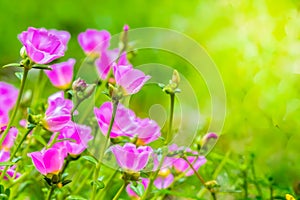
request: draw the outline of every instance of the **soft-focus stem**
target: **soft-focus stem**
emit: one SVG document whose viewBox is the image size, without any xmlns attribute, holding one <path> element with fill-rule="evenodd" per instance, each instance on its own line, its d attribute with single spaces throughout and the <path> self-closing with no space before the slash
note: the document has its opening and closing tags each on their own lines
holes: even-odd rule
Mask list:
<svg viewBox="0 0 300 200">
<path fill-rule="evenodd" d="M 49 145 L 46 146 L 46 149 L 49 149 L 50 148 L 55 144 L 58 137 L 60 133 L 58 132 L 56 133 L 55 133 L 54 137 Z"/>
<path fill-rule="evenodd" d="M 36 104 L 39 100 L 41 92 L 42 91 L 43 91 L 45 85 L 45 81 L 44 83 L 43 78 L 44 72 L 41 68 L 39 71 L 38 79 L 36 83 L 33 95 L 33 98 L 32 98 L 34 102 L 33 105 L 37 105 Z"/>
<path fill-rule="evenodd" d="M 194 173 L 200 181 L 207 189 L 211 194 L 214 200 L 218 199 L 216 197 L 216 193 L 209 188 L 208 188 L 206 183 L 204 179 L 203 178 L 193 166 L 191 162 L 188 160 L 186 156 L 183 156 L 183 158 L 188 164 L 193 171 Z"/>
<path fill-rule="evenodd" d="M 102 196 L 105 195 L 105 194 L 108 188 L 109 189 L 111 187 L 112 181 L 117 174 L 118 170 L 115 170 L 114 172 L 109 178 L 104 189 L 100 194 L 99 192 L 96 198 L 97 199 L 103 199 Z"/>
<path fill-rule="evenodd" d="M 3 142 L 7 135 L 13 123 L 15 118 L 21 101 L 22 95 L 24 91 L 25 84 L 29 70 L 25 67 L 24 66 L 23 77 L 21 81 L 21 84 L 17 99 L 16 104 L 13 110 L 12 115 L 11 115 L 7 126 L 0 139 L 0 146 L 2 146 Z"/>
<path fill-rule="evenodd" d="M 113 110 L 111 119 L 106 137 L 105 144 L 102 149 L 99 160 L 97 164 L 94 172 L 93 185 L 93 189 L 92 193 L 91 200 L 94 200 L 97 192 L 97 187 L 96 182 L 98 178 L 100 169 L 101 169 L 102 160 L 104 156 L 105 151 L 108 145 L 110 140 L 110 136 L 111 132 L 115 117 L 117 109 L 117 108 L 119 101 L 117 100 L 115 101 L 113 101 Z"/>
<path fill-rule="evenodd" d="M 54 187 L 53 184 L 48 192 L 46 199 L 47 200 L 51 200 L 51 197 L 54 190 Z"/>
<path fill-rule="evenodd" d="M 114 197 L 113 200 L 118 200 L 121 194 L 125 188 L 127 186 L 128 182 L 124 180 L 124 182 L 120 189 L 119 189 L 117 193 Z"/>
<path fill-rule="evenodd" d="M 9 162 L 11 162 L 15 156 L 22 144 L 25 140 L 30 132 L 31 132 L 33 128 L 29 128 L 31 129 L 28 129 L 26 133 L 23 136 L 21 140 L 18 144 L 17 146 L 11 154 L 10 157 Z M 2 172 L 0 178 L 0 180 L 2 180 L 7 171 L 9 167 L 10 166 L 6 166 Z"/>
<path fill-rule="evenodd" d="M 170 95 L 170 112 L 169 121 L 168 130 L 166 138 L 165 144 L 168 144 L 172 138 L 172 134 L 173 136 L 172 131 L 173 121 L 174 109 L 174 105 L 175 95 L 176 94 L 172 93 Z"/>
</svg>

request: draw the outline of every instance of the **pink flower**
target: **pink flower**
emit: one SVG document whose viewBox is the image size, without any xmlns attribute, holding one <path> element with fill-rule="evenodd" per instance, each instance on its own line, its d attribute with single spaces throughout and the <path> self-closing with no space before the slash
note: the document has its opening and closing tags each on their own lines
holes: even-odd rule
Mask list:
<svg viewBox="0 0 300 200">
<path fill-rule="evenodd" d="M 18 89 L 13 86 L 9 84 L 4 82 L 0 82 L 0 104 L 2 109 L 6 111 L 10 111 L 14 106 L 16 102 L 18 94 Z"/>
<path fill-rule="evenodd" d="M 58 37 L 65 46 L 67 49 L 67 45 L 69 41 L 71 36 L 69 32 L 65 31 L 61 31 L 53 29 L 52 29 L 48 31 L 50 32 L 49 33 Z"/>
<path fill-rule="evenodd" d="M 123 169 L 127 171 L 131 171 L 138 172 L 140 171 L 147 165 L 149 158 L 153 152 L 152 148 L 148 146 L 141 146 L 137 148 L 134 144 L 130 143 L 126 143 L 123 147 L 119 145 L 115 145 L 111 147 L 111 150 L 116 158 L 118 165 Z"/>
<path fill-rule="evenodd" d="M 137 93 L 143 86 L 147 80 L 148 81 L 151 77 L 152 76 L 146 75 L 141 71 L 137 69 L 132 68 L 132 66 L 130 65 L 120 65 L 114 64 L 113 66 L 113 70 L 115 78 L 117 85 L 121 86 L 124 90 L 126 95 L 127 93 L 128 95 Z"/>
<path fill-rule="evenodd" d="M 174 169 L 178 172 L 185 173 L 186 176 L 190 176 L 194 174 L 194 172 L 190 167 L 188 163 L 182 158 L 173 158 L 172 164 Z M 185 152 L 188 152 L 193 154 L 196 156 L 187 156 L 187 160 L 192 164 L 195 170 L 198 170 L 201 166 L 205 164 L 207 160 L 206 159 L 204 156 L 200 156 L 198 155 L 199 153 L 188 148 L 187 149 L 186 147 Z M 182 150 L 185 148 L 181 147 L 178 148 L 176 144 L 174 144 L 170 146 L 170 152 L 178 150 Z"/>
<path fill-rule="evenodd" d="M 156 188 L 161 189 L 167 188 L 173 183 L 174 179 L 174 177 L 170 170 L 168 168 L 164 168 L 160 170 L 158 176 L 154 181 L 154 186 L 155 184 Z"/>
<path fill-rule="evenodd" d="M 0 162 L 5 162 L 9 161 L 10 157 L 10 153 L 9 151 L 1 150 L 0 151 Z M 16 173 L 14 169 L 15 169 L 16 166 L 13 166 L 9 168 L 6 173 L 12 178 L 14 177 L 15 179 L 19 177 L 20 175 L 20 173 Z M 1 167 L 0 168 L 0 173 L 1 175 L 1 171 L 4 170 L 5 167 L 3 166 Z M 8 177 L 6 176 L 3 177 L 5 178 L 3 179 L 8 180 Z"/>
<path fill-rule="evenodd" d="M 129 109 L 125 108 L 122 104 L 119 103 L 117 109 L 115 118 L 113 126 L 111 132 L 110 137 L 113 138 L 120 136 L 133 136 L 137 127 L 136 117 L 135 116 L 134 112 Z M 111 102 L 106 102 L 102 104 L 100 108 L 94 108 L 94 112 L 100 128 L 101 132 L 105 135 L 107 134 L 108 129 L 111 119 L 113 106 Z"/>
<path fill-rule="evenodd" d="M 43 123 L 44 127 L 53 132 L 57 132 L 59 131 L 67 125 L 71 120 L 71 113 L 73 106 L 73 105 L 72 101 L 64 98 L 64 93 L 65 92 L 61 91 L 51 95 L 48 99 L 48 107 L 45 113 L 45 118 L 44 116 Z"/>
<path fill-rule="evenodd" d="M 86 54 L 96 53 L 98 54 L 108 48 L 110 44 L 110 39 L 111 37 L 109 32 L 105 30 L 98 31 L 98 30 L 91 29 L 87 29 L 86 31 L 79 34 L 78 37 L 78 41 L 81 47 Z"/>
<path fill-rule="evenodd" d="M 50 80 L 53 85 L 58 88 L 63 90 L 68 89 L 72 81 L 73 77 L 73 70 L 75 62 L 76 62 L 75 59 L 69 59 L 68 61 L 55 64 L 51 65 L 52 70 L 46 70 L 44 71 Z"/>
<path fill-rule="evenodd" d="M 41 151 L 33 152 L 28 154 L 29 157 L 31 157 L 33 163 L 36 168 L 40 173 L 44 175 L 51 174 L 58 174 L 62 169 L 64 162 L 64 158 L 63 153 L 61 150 L 54 148 L 50 148 L 48 149 L 44 149 Z"/>
<path fill-rule="evenodd" d="M 96 68 L 99 75 L 102 80 L 104 80 L 106 79 L 109 72 L 112 67 L 112 64 L 117 61 L 119 53 L 119 49 L 113 49 L 115 50 L 110 50 L 102 51 L 99 58 L 98 57 L 95 61 Z M 130 65 L 127 59 L 126 52 L 124 52 L 120 57 L 118 61 L 118 65 Z"/>
<path fill-rule="evenodd" d="M 0 149 L 3 149 L 7 151 L 14 145 L 15 140 L 18 133 L 18 131 L 15 127 L 11 127 L 9 131 L 4 140 Z M 6 128 L 6 126 L 4 126 L 0 128 L 1 132 L 0 133 L 0 138 L 3 131 L 4 132 Z"/>
<path fill-rule="evenodd" d="M 66 33 L 65 31 L 63 35 L 62 32 L 57 32 L 54 30 L 49 31 L 43 28 L 38 29 L 31 27 L 29 27 L 27 31 L 25 31 L 18 35 L 18 38 L 24 46 L 27 54 L 32 61 L 39 64 L 45 64 L 49 63 L 54 60 L 63 56 L 65 52 L 67 47 L 66 46 Z"/>
<path fill-rule="evenodd" d="M 66 140 L 62 142 L 55 143 L 52 148 L 56 148 L 61 149 L 65 148 L 65 152 L 70 154 L 73 155 L 78 155 L 82 153 L 88 146 L 88 142 L 94 138 L 91 134 L 91 128 L 87 126 L 73 123 L 69 123 L 71 124 L 67 126 L 61 130 L 59 135 L 57 139 L 59 140 L 64 139 L 72 139 L 70 140 Z"/>
<path fill-rule="evenodd" d="M 147 118 L 143 119 L 137 118 L 138 127 L 136 131 L 136 135 L 138 139 L 138 144 L 141 145 L 147 144 L 154 141 L 160 137 L 161 135 L 160 128 L 157 123 L 153 120 Z"/>
<path fill-rule="evenodd" d="M 7 162 L 10 158 L 10 152 L 5 150 L 0 150 L 0 162 Z"/>
<path fill-rule="evenodd" d="M 137 198 L 139 198 L 138 194 L 135 193 L 131 188 L 132 183 L 131 182 L 128 186 L 127 184 L 126 190 L 127 194 L 131 197 L 139 199 Z M 141 178 L 141 183 L 143 184 L 145 191 L 148 186 L 150 181 L 148 180 L 150 179 L 145 178 Z"/>
</svg>

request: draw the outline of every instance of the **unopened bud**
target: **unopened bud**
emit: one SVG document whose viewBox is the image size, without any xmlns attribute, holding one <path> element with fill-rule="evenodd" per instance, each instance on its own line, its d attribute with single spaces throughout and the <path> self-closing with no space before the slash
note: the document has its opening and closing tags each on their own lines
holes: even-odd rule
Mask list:
<svg viewBox="0 0 300 200">
<path fill-rule="evenodd" d="M 177 70 L 174 70 L 173 72 L 172 79 L 171 80 L 173 84 L 174 82 L 177 86 L 178 87 L 180 82 L 180 78 L 179 74 Z"/>
<path fill-rule="evenodd" d="M 84 91 L 85 89 L 85 87 L 86 89 L 88 85 L 83 79 L 79 78 L 75 80 L 72 85 L 72 89 L 75 91 Z"/>
<path fill-rule="evenodd" d="M 27 56 L 27 54 L 25 46 L 23 46 L 20 50 L 20 54 L 21 58 L 25 59 Z"/>
</svg>

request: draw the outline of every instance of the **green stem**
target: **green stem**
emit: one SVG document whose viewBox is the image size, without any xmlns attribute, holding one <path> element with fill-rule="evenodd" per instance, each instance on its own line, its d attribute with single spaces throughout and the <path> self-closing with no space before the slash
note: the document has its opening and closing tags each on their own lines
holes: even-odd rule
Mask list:
<svg viewBox="0 0 300 200">
<path fill-rule="evenodd" d="M 112 115 L 109 126 L 106 136 L 105 144 L 102 149 L 99 160 L 97 164 L 94 172 L 94 176 L 93 181 L 94 181 L 92 194 L 91 199 L 92 200 L 94 200 L 97 192 L 97 185 L 94 183 L 97 181 L 99 174 L 99 172 L 101 168 L 102 160 L 104 156 L 105 150 L 106 150 L 110 140 L 110 136 L 116 113 L 118 104 L 120 102 L 117 100 L 115 101 L 113 101 L 113 110 Z"/>
<path fill-rule="evenodd" d="M 56 134 L 55 132 L 55 135 L 53 139 L 50 144 L 46 146 L 46 149 L 49 149 L 50 148 L 55 144 L 58 137 L 60 133 L 61 132 L 57 132 Z"/>
<path fill-rule="evenodd" d="M 84 178 L 80 180 L 81 183 L 80 184 L 73 193 L 74 194 L 78 194 L 84 186 L 86 183 L 88 179 L 89 179 L 93 172 L 92 170 L 89 170 L 88 175 L 84 175 Z M 79 181 L 78 179 L 82 176 L 78 176 L 78 177 L 77 179 L 73 178 L 75 179 L 71 182 L 77 183 Z M 84 174 L 86 173 L 81 173 Z M 84 172 L 86 172 L 85 170 Z"/>
<path fill-rule="evenodd" d="M 36 81 L 35 85 L 36 83 L 35 88 L 32 100 L 33 100 L 33 105 L 35 105 L 39 102 L 40 98 L 39 100 L 40 96 L 42 90 L 43 91 L 45 84 L 45 82 L 43 80 L 44 71 L 41 69 L 40 69 L 37 82 Z"/>
<path fill-rule="evenodd" d="M 172 137 L 172 131 L 173 121 L 174 109 L 175 95 L 174 93 L 170 93 L 170 112 L 169 121 L 168 130 L 165 142 L 166 146 L 169 143 Z M 154 173 L 150 179 L 150 180 L 149 184 L 146 190 L 141 198 L 141 200 L 145 200 L 150 192 L 152 188 L 154 181 L 158 175 L 159 171 L 163 164 L 163 162 L 166 156 L 167 156 L 167 152 L 164 152 L 162 158 L 160 161 L 159 165 L 157 169 Z"/>
<path fill-rule="evenodd" d="M 54 187 L 53 184 L 48 192 L 46 199 L 47 200 L 51 200 L 51 197 L 54 190 Z"/>
<path fill-rule="evenodd" d="M 183 158 L 188 164 L 195 174 L 200 181 L 211 194 L 214 200 L 218 199 L 216 198 L 216 194 L 212 189 L 208 188 L 206 182 L 203 178 L 193 166 L 191 162 L 188 160 L 186 156 L 183 157 Z"/>
<path fill-rule="evenodd" d="M 97 195 L 96 199 L 103 199 L 102 196 L 105 195 L 105 194 L 108 188 L 109 189 L 111 187 L 112 181 L 117 174 L 118 172 L 118 170 L 115 170 L 114 172 L 109 178 L 103 191 Z"/>
<path fill-rule="evenodd" d="M 113 200 L 118 200 L 121 194 L 127 185 L 128 184 L 127 181 L 124 181 L 123 185 L 121 187 L 118 191 L 116 195 L 114 196 Z"/>
<path fill-rule="evenodd" d="M 17 146 L 12 153 L 10 157 L 9 162 L 11 162 L 15 156 L 22 144 L 25 140 L 30 132 L 31 132 L 33 128 L 29 128 L 31 129 L 28 129 L 26 133 L 23 136 L 21 140 L 18 144 Z M 9 167 L 10 166 L 6 166 L 1 174 L 0 179 L 1 180 L 2 180 L 7 171 Z"/>
<path fill-rule="evenodd" d="M 174 105 L 175 95 L 176 94 L 172 93 L 170 95 L 170 112 L 169 121 L 168 130 L 166 138 L 165 144 L 169 144 L 169 143 L 172 138 L 172 134 L 173 136 L 172 131 L 173 121 L 174 109 Z"/>
<path fill-rule="evenodd" d="M 252 158 L 251 161 L 251 170 L 253 178 L 254 184 L 258 193 L 258 195 L 262 198 L 263 198 L 263 194 L 261 189 L 257 181 L 256 170 L 255 172 L 254 162 L 254 158 Z"/>
<path fill-rule="evenodd" d="M 20 91 L 19 91 L 15 107 L 14 108 L 12 114 L 10 118 L 7 126 L 0 139 L 0 146 L 2 146 L 3 142 L 7 135 L 13 123 L 15 118 L 21 101 L 22 95 L 24 91 L 25 84 L 29 70 L 30 69 L 28 69 L 24 67 L 23 76 L 23 77 L 21 81 Z"/>
</svg>

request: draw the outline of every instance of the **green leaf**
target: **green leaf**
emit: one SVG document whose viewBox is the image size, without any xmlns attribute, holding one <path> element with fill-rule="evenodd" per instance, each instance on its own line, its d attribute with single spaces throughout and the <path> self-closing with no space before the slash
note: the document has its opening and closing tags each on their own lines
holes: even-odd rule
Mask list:
<svg viewBox="0 0 300 200">
<path fill-rule="evenodd" d="M 138 196 L 142 196 L 144 194 L 145 190 L 144 186 L 141 182 L 137 182 L 137 184 L 135 187 L 134 184 L 131 184 L 130 187 Z"/>
<path fill-rule="evenodd" d="M 22 156 L 20 156 L 15 158 L 11 161 L 14 163 L 18 163 L 17 162 L 22 159 Z"/>
<path fill-rule="evenodd" d="M 44 138 L 40 135 L 38 134 L 34 134 L 33 137 L 38 141 L 45 146 L 47 145 L 47 143 Z"/>
<path fill-rule="evenodd" d="M 23 76 L 23 72 L 15 72 L 16 77 L 21 80 L 22 80 Z"/>
<path fill-rule="evenodd" d="M 18 63 L 12 63 L 2 66 L 2 68 L 13 67 L 20 67 L 22 66 Z"/>
<path fill-rule="evenodd" d="M 85 155 L 87 156 L 82 156 L 81 158 L 86 160 L 94 164 L 95 165 L 97 165 L 98 162 L 97 159 L 92 156 Z"/>
<path fill-rule="evenodd" d="M 93 185 L 95 182 L 97 189 L 97 190 L 102 189 L 106 186 L 105 185 L 104 182 L 98 179 L 97 181 L 92 181 L 91 184 Z"/>
<path fill-rule="evenodd" d="M 14 162 L 0 162 L 0 166 L 11 166 L 15 164 Z"/>
<path fill-rule="evenodd" d="M 0 199 L 3 200 L 7 200 L 8 198 L 8 196 L 7 195 L 2 193 L 1 195 L 0 193 Z"/>
<path fill-rule="evenodd" d="M 50 68 L 49 65 L 36 64 L 31 67 L 37 69 L 51 70 L 52 70 L 51 66 Z"/>
</svg>

